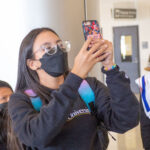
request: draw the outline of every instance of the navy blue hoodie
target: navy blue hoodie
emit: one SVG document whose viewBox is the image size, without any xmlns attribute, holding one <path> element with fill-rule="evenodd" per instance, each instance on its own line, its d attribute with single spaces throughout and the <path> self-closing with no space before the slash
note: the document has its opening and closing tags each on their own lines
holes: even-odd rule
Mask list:
<svg viewBox="0 0 150 150">
<path fill-rule="evenodd" d="M 72 73 L 69 74 L 64 82 L 60 87 L 59 90 L 50 90 L 51 94 L 51 97 L 48 104 L 41 107 L 40 112 L 35 111 L 32 105 L 28 96 L 21 92 L 17 92 L 11 96 L 9 103 L 9 113 L 11 117 L 14 131 L 22 144 L 26 145 L 24 149 L 49 150 L 95 150 L 99 149 L 98 139 L 96 130 L 97 126 L 97 121 L 95 117 L 91 115 L 88 109 L 80 97 L 78 93 L 78 89 L 83 79 Z M 132 92 L 130 88 L 130 80 L 126 77 L 124 72 L 120 72 L 118 67 L 110 71 L 103 71 L 107 76 L 106 80 L 107 84 L 107 87 L 102 83 L 95 78 L 91 78 L 89 77 L 86 79 L 91 87 L 95 94 L 95 102 L 97 110 L 99 120 L 103 120 L 105 125 L 108 130 L 120 133 L 123 133 L 134 127 L 138 124 L 139 120 L 139 104 L 136 98 Z"/>
</svg>

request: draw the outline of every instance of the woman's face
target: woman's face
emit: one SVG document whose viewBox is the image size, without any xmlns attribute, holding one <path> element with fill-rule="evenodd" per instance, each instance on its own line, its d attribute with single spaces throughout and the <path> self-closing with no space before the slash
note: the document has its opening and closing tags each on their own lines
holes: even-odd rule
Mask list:
<svg viewBox="0 0 150 150">
<path fill-rule="evenodd" d="M 50 48 L 54 47 L 57 43 L 61 41 L 59 37 L 57 35 L 50 31 L 44 31 L 40 33 L 36 38 L 34 42 L 32 52 L 33 50 L 32 55 L 32 57 L 35 59 L 28 59 L 27 62 L 28 67 L 33 70 L 39 70 L 37 69 L 41 67 L 41 62 L 39 61 L 43 56 L 45 53 L 45 48 L 42 47 L 47 47 L 48 44 L 48 48 Z"/>
<path fill-rule="evenodd" d="M 6 87 L 1 87 L 0 90 L 0 104 L 8 102 L 11 95 L 13 93 L 11 89 Z"/>
<path fill-rule="evenodd" d="M 27 59 L 27 65 L 31 70 L 36 71 L 37 74 L 41 83 L 44 84 L 45 84 L 45 79 L 47 82 L 46 78 L 52 80 L 50 79 L 55 79 L 64 75 L 64 74 L 68 69 L 67 49 L 67 44 L 69 43 L 64 44 L 56 34 L 50 31 L 43 31 L 36 37 L 34 42 L 32 51 L 33 51 L 31 59 Z M 64 42 L 66 42 L 65 40 Z M 69 46 L 68 47 L 69 49 Z"/>
<path fill-rule="evenodd" d="M 34 57 L 37 61 L 38 60 L 45 54 L 45 51 L 41 48 L 44 46 L 48 45 L 52 48 L 53 47 L 59 42 L 61 41 L 59 37 L 57 35 L 50 31 L 44 31 L 38 35 L 35 40 L 33 46 L 33 51 Z"/>
</svg>

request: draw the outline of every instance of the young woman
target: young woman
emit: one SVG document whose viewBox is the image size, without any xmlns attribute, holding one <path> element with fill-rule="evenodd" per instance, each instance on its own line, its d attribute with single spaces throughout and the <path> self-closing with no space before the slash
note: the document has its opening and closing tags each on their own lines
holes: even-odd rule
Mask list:
<svg viewBox="0 0 150 150">
<path fill-rule="evenodd" d="M 130 82 L 123 72 L 120 72 L 118 66 L 114 65 L 113 58 L 113 50 L 111 42 L 104 40 L 97 39 L 97 40 L 90 38 L 85 42 L 75 59 L 73 67 L 68 75 L 65 74 L 68 72 L 67 53 L 67 48 L 65 48 L 62 41 L 54 31 L 48 28 L 39 28 L 31 31 L 23 40 L 20 48 L 18 72 L 18 76 L 15 94 L 12 95 L 9 104 L 9 113 L 11 117 L 14 131 L 24 149 L 41 150 L 100 150 L 100 145 L 97 133 L 97 122 L 103 121 L 107 130 L 122 133 L 136 126 L 139 121 L 139 106 L 138 102 L 130 88 Z M 94 93 L 95 107 L 97 110 L 97 120 L 95 116 L 91 115 L 84 100 L 80 96 L 78 91 L 83 80 L 89 85 Z M 102 60 L 103 67 L 102 70 L 107 76 L 107 87 L 95 78 L 86 77 L 87 75 L 94 65 Z M 89 51 L 86 50 L 90 47 Z"/>
<path fill-rule="evenodd" d="M 7 112 L 8 112 L 7 110 L 7 106 L 10 96 L 13 92 L 12 88 L 11 87 L 7 82 L 3 81 L 0 80 L 0 150 L 6 150 L 7 148 L 7 115 L 8 117 Z"/>
</svg>

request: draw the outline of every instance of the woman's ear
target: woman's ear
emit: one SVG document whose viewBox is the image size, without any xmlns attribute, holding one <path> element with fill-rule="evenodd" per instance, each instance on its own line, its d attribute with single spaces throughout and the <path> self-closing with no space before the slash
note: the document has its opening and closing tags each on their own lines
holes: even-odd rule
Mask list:
<svg viewBox="0 0 150 150">
<path fill-rule="evenodd" d="M 41 64 L 39 60 L 27 59 L 27 66 L 32 70 L 36 70 L 40 68 L 41 66 Z"/>
</svg>

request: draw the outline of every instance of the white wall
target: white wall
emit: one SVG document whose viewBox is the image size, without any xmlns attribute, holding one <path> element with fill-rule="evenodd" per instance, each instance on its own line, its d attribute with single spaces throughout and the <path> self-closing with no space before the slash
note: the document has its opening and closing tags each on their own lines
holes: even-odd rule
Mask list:
<svg viewBox="0 0 150 150">
<path fill-rule="evenodd" d="M 72 1 L 70 0 L 17 0 L 9 1 L 11 0 L 0 1 L 0 16 L 1 20 L 0 27 L 0 66 L 1 70 L 0 75 L 0 80 L 4 80 L 10 83 L 14 87 L 15 87 L 17 75 L 17 64 L 19 48 L 21 42 L 24 36 L 32 29 L 38 27 L 49 27 L 55 30 L 59 34 L 62 39 L 66 40 L 70 40 L 72 45 L 72 50 L 69 54 L 69 63 L 72 67 L 74 58 L 77 53 L 80 49 L 84 41 L 83 37 L 83 33 L 81 24 L 84 19 L 84 5 L 83 1 L 79 0 Z"/>
<path fill-rule="evenodd" d="M 20 0 L 14 0 L 12 1 L 6 0 L 0 2 L 0 19 L 1 17 L 0 24 L 0 80 L 4 80 L 8 82 L 14 87 L 15 85 L 17 71 L 17 67 L 18 51 L 21 40 L 25 33 L 25 26 L 23 18 L 23 13 L 21 7 L 22 9 L 22 4 Z"/>
<path fill-rule="evenodd" d="M 103 34 L 104 38 L 113 41 L 113 29 L 111 29 L 115 26 L 123 26 L 138 25 L 139 27 L 139 41 L 140 67 L 140 74 L 142 75 L 146 73 L 146 71 L 144 71 L 144 68 L 147 67 L 148 63 L 148 57 L 150 53 L 150 5 L 150 1 L 146 0 L 100 0 L 100 25 L 102 26 L 103 30 Z M 139 126 L 124 134 L 122 135 L 112 133 L 117 139 L 117 143 L 112 140 L 110 140 L 110 142 L 108 150 L 135 150 L 142 150 L 142 146 Z M 137 18 L 135 19 L 114 19 L 111 14 L 111 9 L 113 9 L 114 8 L 136 8 L 137 10 Z M 149 45 L 149 49 L 143 49 L 142 46 L 142 41 L 148 41 Z"/>
<path fill-rule="evenodd" d="M 150 1 L 144 0 L 139 0 L 138 4 L 138 8 L 139 12 L 138 11 L 139 25 L 139 30 L 140 46 L 140 57 L 141 67 L 140 65 L 141 71 L 141 75 L 145 74 L 148 72 L 143 69 L 148 66 L 148 58 L 150 54 Z M 142 42 L 144 41 L 148 41 L 149 48 L 147 49 L 143 49 L 142 46 Z"/>
</svg>

